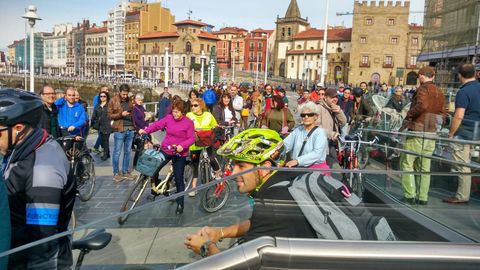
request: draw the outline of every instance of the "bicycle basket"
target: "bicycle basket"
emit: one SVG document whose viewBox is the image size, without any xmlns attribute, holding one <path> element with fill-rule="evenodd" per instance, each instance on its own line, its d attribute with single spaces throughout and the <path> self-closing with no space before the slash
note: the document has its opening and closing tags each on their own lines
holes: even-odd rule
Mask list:
<svg viewBox="0 0 480 270">
<path fill-rule="evenodd" d="M 152 149 L 148 149 L 143 152 L 139 158 L 136 166 L 136 170 L 142 174 L 150 177 L 154 175 L 155 175 L 160 168 L 160 166 L 165 159 L 165 157 L 163 153 Z"/>
</svg>

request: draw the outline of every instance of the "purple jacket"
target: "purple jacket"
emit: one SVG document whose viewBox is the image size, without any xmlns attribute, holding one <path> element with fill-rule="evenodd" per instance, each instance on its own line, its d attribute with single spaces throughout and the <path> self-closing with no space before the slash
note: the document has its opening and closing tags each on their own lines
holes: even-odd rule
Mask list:
<svg viewBox="0 0 480 270">
<path fill-rule="evenodd" d="M 133 117 L 132 117 L 134 124 L 136 130 L 143 129 L 147 126 L 147 122 L 145 120 L 145 109 L 143 106 L 135 105 L 134 104 L 133 111 Z"/>
<path fill-rule="evenodd" d="M 188 148 L 195 143 L 195 138 L 194 125 L 193 121 L 188 118 L 184 116 L 179 120 L 175 120 L 171 114 L 169 114 L 160 120 L 153 123 L 148 126 L 145 130 L 148 134 L 161 130 L 166 129 L 166 135 L 162 143 L 162 149 L 166 154 L 171 155 L 175 154 L 173 150 L 165 149 L 169 146 L 176 145 L 181 145 L 184 150 L 179 154 L 182 156 L 188 156 Z"/>
</svg>

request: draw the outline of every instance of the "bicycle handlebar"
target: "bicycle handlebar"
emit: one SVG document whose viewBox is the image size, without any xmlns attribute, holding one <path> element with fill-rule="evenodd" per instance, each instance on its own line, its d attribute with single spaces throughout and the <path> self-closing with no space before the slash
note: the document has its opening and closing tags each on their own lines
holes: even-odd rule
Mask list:
<svg viewBox="0 0 480 270">
<path fill-rule="evenodd" d="M 68 136 L 59 137 L 55 140 L 63 142 L 64 141 L 71 141 L 84 142 L 85 140 L 86 139 L 78 135 L 66 135 Z"/>
<path fill-rule="evenodd" d="M 376 135 L 372 141 L 362 141 L 360 137 L 358 137 L 358 140 L 346 140 L 342 137 L 338 137 L 339 141 L 343 144 L 356 143 L 361 144 L 372 145 L 376 143 L 379 139 Z"/>
</svg>

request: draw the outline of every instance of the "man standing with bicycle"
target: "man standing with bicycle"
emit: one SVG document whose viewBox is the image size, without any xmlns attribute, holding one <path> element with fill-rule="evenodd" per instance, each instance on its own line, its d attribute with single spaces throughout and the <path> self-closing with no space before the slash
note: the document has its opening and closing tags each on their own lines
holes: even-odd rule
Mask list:
<svg viewBox="0 0 480 270">
<path fill-rule="evenodd" d="M 0 109 L 0 154 L 4 156 L 2 170 L 8 194 L 12 230 L 11 249 L 66 231 L 70 220 L 75 198 L 75 181 L 69 176 L 69 163 L 60 145 L 44 130 L 38 126 L 42 116 L 43 105 L 42 101 L 37 95 L 27 92 L 10 89 L 0 90 L 0 101 L 2 105 Z M 9 269 L 66 269 L 72 265 L 71 242 L 70 238 L 64 237 L 37 245 L 28 249 L 9 255 Z"/>
<path fill-rule="evenodd" d="M 68 87 L 65 96 L 57 100 L 55 103 L 58 109 L 58 120 L 61 132 L 63 136 L 70 135 L 75 135 L 82 136 L 83 127 L 84 127 L 86 119 L 84 107 L 79 103 L 75 101 L 76 94 L 76 90 L 72 87 Z"/>
<path fill-rule="evenodd" d="M 108 115 L 110 120 L 112 120 L 112 125 L 111 125 L 114 137 L 114 146 L 112 162 L 113 170 L 113 180 L 116 182 L 120 182 L 124 180 L 133 180 L 134 178 L 129 171 L 131 150 L 134 136 L 134 126 L 132 117 L 133 103 L 129 98 L 130 87 L 126 84 L 122 84 L 119 88 L 120 92 L 109 101 L 108 108 Z M 120 172 L 119 161 L 122 148 L 124 153 L 123 158 L 122 170 Z"/>
</svg>

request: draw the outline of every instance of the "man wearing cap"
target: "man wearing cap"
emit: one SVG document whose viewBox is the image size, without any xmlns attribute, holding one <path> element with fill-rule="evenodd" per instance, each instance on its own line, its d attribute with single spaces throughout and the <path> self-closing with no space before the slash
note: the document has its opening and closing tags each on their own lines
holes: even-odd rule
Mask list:
<svg viewBox="0 0 480 270">
<path fill-rule="evenodd" d="M 463 64 L 458 68 L 459 72 L 458 77 L 462 84 L 455 98 L 455 112 L 451 127 L 449 134 L 449 138 L 454 138 L 460 140 L 480 140 L 480 84 L 475 78 L 475 67 L 471 64 Z M 460 203 L 468 203 L 470 197 L 471 179 L 470 175 L 471 171 L 470 167 L 460 165 L 456 163 L 452 165 L 456 171 L 462 173 L 458 178 L 458 187 L 455 195 L 443 200 L 444 202 L 457 204 Z M 467 164 L 471 164 L 470 155 L 471 146 L 468 144 L 452 143 L 452 149 L 453 159 L 457 162 Z"/>
<path fill-rule="evenodd" d="M 408 112 L 400 131 L 407 129 L 413 135 L 408 137 L 404 146 L 406 151 L 416 153 L 414 154 L 402 154 L 400 162 L 401 170 L 407 172 L 411 172 L 416 171 L 429 174 L 430 170 L 431 160 L 423 156 L 431 156 L 435 148 L 435 140 L 424 138 L 424 136 L 435 136 L 436 132 L 442 125 L 445 115 L 445 99 L 443 94 L 434 83 L 435 70 L 431 67 L 427 66 L 421 68 L 418 73 L 421 84 L 413 96 L 410 110 Z M 424 174 L 420 175 L 419 188 L 416 187 L 416 181 L 413 174 L 402 174 L 402 184 L 405 202 L 412 205 L 417 204 L 426 205 L 428 201 L 428 194 L 430 183 L 430 175 Z"/>
<path fill-rule="evenodd" d="M 320 113 L 317 122 L 318 126 L 324 129 L 327 135 L 329 142 L 329 153 L 327 157 L 327 163 L 330 167 L 331 165 L 336 162 L 336 152 L 335 147 L 337 143 L 337 139 L 341 132 L 341 129 L 346 125 L 347 121 L 345 114 L 337 104 L 338 98 L 336 89 L 332 88 L 327 88 L 325 91 L 325 95 L 324 99 L 319 100 Z"/>
</svg>

